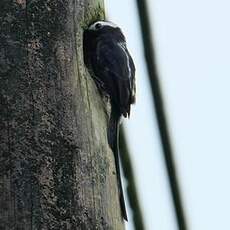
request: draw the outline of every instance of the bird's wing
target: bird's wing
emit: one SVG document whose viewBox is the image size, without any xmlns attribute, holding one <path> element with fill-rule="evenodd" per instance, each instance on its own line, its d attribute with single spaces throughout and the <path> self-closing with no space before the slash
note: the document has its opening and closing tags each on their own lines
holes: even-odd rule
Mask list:
<svg viewBox="0 0 230 230">
<path fill-rule="evenodd" d="M 125 117 L 130 111 L 130 105 L 132 102 L 132 94 L 134 86 L 134 80 L 133 80 L 135 72 L 135 68 L 132 60 L 124 43 L 116 43 L 111 40 L 107 42 L 98 42 L 96 49 L 96 55 L 93 68 L 97 71 L 93 71 L 100 76 L 96 76 L 104 82 L 106 89 L 110 95 L 113 102 L 120 111 Z"/>
</svg>

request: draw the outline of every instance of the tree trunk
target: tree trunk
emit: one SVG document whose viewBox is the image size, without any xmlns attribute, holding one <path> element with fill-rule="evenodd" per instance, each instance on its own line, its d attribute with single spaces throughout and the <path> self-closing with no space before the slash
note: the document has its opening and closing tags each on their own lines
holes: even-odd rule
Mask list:
<svg viewBox="0 0 230 230">
<path fill-rule="evenodd" d="M 107 141 L 107 127 L 110 110 L 108 103 L 100 95 L 83 62 L 83 30 L 91 21 L 104 17 L 102 0 L 1 0 L 0 5 L 0 145 L 0 230 L 22 230 L 103 229 L 124 229 L 119 203 L 114 158 Z"/>
</svg>

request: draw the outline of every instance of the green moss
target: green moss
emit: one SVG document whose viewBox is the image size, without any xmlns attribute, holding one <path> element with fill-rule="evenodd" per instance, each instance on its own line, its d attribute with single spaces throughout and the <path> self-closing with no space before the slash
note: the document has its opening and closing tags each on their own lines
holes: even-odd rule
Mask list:
<svg viewBox="0 0 230 230">
<path fill-rule="evenodd" d="M 96 21 L 100 20 L 104 20 L 105 18 L 105 14 L 103 5 L 99 3 L 97 3 L 97 4 L 91 7 L 89 7 L 88 13 L 87 11 L 84 19 L 84 20 L 81 25 L 81 26 L 83 29 L 84 30 L 91 24 Z"/>
</svg>

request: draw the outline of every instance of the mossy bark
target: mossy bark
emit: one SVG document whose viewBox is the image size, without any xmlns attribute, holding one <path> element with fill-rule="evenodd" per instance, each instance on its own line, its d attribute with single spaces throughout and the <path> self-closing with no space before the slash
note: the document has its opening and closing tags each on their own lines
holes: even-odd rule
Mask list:
<svg viewBox="0 0 230 230">
<path fill-rule="evenodd" d="M 107 138 L 107 127 L 109 116 L 109 105 L 100 95 L 83 62 L 83 30 L 90 21 L 103 17 L 103 0 L 10 0 L 1 0 L 0 5 L 0 230 L 9 230 L 14 229 L 21 230 L 98 229 L 124 229 L 119 203 L 114 161 L 113 155 L 108 145 Z"/>
</svg>

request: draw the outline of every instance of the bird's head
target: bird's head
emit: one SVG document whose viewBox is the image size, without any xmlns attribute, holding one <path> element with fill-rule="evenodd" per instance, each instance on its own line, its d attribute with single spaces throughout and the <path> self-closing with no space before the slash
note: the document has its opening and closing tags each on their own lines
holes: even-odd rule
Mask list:
<svg viewBox="0 0 230 230">
<path fill-rule="evenodd" d="M 104 36 L 112 36 L 113 38 L 118 40 L 122 42 L 125 41 L 125 38 L 120 28 L 115 24 L 111 22 L 107 21 L 96 21 L 90 25 L 86 31 L 87 32 L 93 36 L 91 37 Z"/>
<path fill-rule="evenodd" d="M 111 30 L 120 28 L 115 24 L 111 22 L 107 21 L 97 21 L 95 22 L 89 26 L 88 30 L 93 31 L 99 31 L 107 29 Z"/>
</svg>

